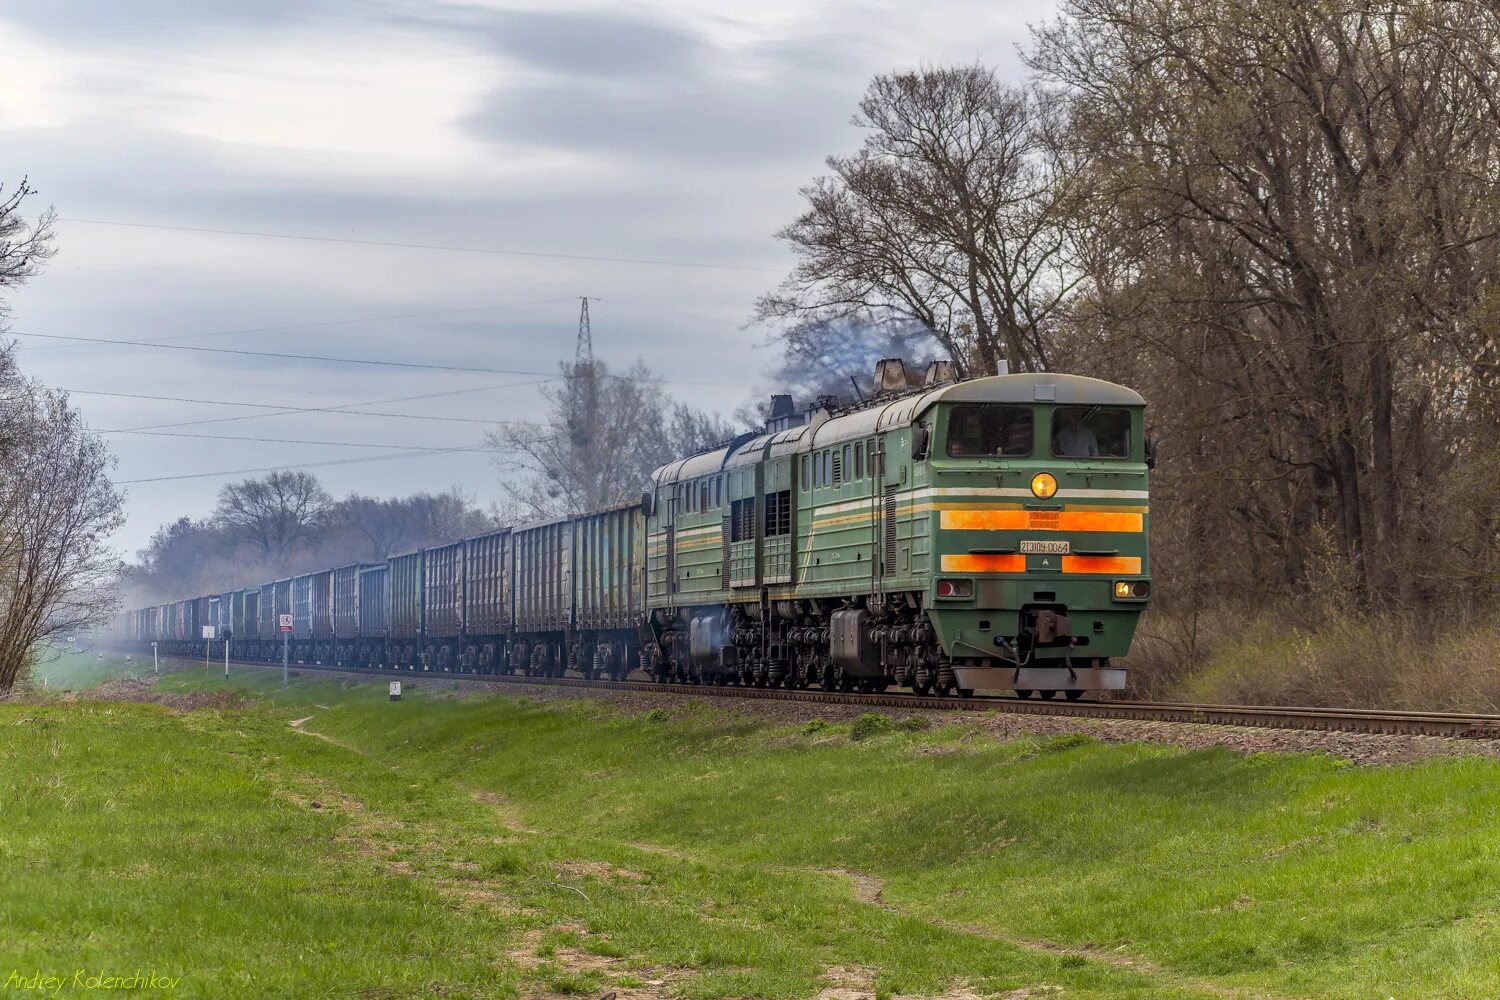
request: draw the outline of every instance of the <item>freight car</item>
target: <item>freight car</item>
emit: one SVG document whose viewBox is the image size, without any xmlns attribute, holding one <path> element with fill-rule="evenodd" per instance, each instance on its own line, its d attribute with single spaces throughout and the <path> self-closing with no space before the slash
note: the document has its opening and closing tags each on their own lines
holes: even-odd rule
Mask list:
<svg viewBox="0 0 1500 1000">
<path fill-rule="evenodd" d="M 383 564 L 344 566 L 242 592 L 257 635 L 241 647 L 252 658 L 280 660 L 276 614 L 293 613 L 299 661 L 367 667 L 622 678 L 636 668 L 662 681 L 880 691 L 897 684 L 924 695 L 987 689 L 1072 697 L 1124 687 L 1123 657 L 1150 597 L 1148 475 L 1153 457 L 1140 396 L 1126 387 L 1086 377 L 1022 373 L 958 381 L 941 362 L 911 389 L 899 361 L 885 361 L 876 372 L 877 394 L 858 406 L 793 413 L 786 396 L 765 428 L 657 469 L 640 501 L 595 512 L 506 528 L 393 557 Z M 181 635 L 191 612 L 181 603 L 161 608 Z"/>
</svg>

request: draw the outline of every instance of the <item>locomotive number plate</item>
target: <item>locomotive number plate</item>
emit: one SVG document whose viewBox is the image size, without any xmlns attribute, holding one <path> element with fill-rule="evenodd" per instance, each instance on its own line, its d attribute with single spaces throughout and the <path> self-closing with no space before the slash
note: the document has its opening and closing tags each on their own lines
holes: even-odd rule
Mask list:
<svg viewBox="0 0 1500 1000">
<path fill-rule="evenodd" d="M 1019 546 L 1020 552 L 1024 554 L 1070 554 L 1070 542 L 1065 540 L 1036 540 L 1028 541 L 1022 540 Z"/>
</svg>

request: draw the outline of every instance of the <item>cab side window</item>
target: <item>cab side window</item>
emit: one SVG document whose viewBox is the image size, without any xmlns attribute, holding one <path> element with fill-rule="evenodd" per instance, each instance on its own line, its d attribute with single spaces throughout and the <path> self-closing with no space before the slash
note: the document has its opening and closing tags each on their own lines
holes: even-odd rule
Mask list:
<svg viewBox="0 0 1500 1000">
<path fill-rule="evenodd" d="M 976 457 L 1027 457 L 1032 454 L 1034 430 L 1033 412 L 1030 407 L 991 403 L 955 404 L 947 417 L 946 454 L 952 458 Z"/>
</svg>

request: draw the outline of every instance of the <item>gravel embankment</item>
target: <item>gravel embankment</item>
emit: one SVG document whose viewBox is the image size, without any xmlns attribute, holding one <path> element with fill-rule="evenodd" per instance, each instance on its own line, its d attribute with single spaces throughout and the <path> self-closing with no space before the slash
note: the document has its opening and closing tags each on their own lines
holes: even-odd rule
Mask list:
<svg viewBox="0 0 1500 1000">
<path fill-rule="evenodd" d="M 884 712 L 896 719 L 924 715 L 935 725 L 951 723 L 968 726 L 999 739 L 1038 738 L 1080 734 L 1105 742 L 1148 742 L 1190 749 L 1224 748 L 1243 753 L 1272 752 L 1319 752 L 1366 764 L 1399 763 L 1441 755 L 1474 754 L 1500 757 L 1500 740 L 1470 740 L 1423 736 L 1264 729 L 1191 723 L 1115 720 L 1010 714 L 1000 711 L 980 713 L 937 709 L 890 709 L 718 695 L 697 697 L 518 683 L 495 684 L 481 681 L 445 681 L 408 675 L 407 685 L 434 684 L 464 695 L 481 692 L 546 701 L 590 699 L 615 705 L 627 712 L 644 712 L 659 708 L 675 714 L 717 713 L 727 719 L 748 717 L 791 725 L 819 718 L 832 722 L 849 722 L 870 711 Z"/>
<path fill-rule="evenodd" d="M 674 715 L 714 715 L 730 720 L 749 718 L 793 726 L 818 718 L 831 722 L 850 722 L 873 710 L 899 719 L 921 715 L 936 725 L 959 724 L 997 739 L 1044 738 L 1078 734 L 1109 743 L 1145 742 L 1191 749 L 1223 748 L 1242 753 L 1275 752 L 1316 752 L 1371 765 L 1407 762 L 1436 756 L 1465 754 L 1500 757 L 1500 740 L 1470 740 L 1424 736 L 1267 729 L 1201 724 L 1008 714 L 1002 711 L 978 713 L 938 709 L 902 709 L 764 699 L 726 695 L 693 696 L 523 683 L 498 683 L 407 673 L 388 676 L 402 681 L 409 689 L 428 688 L 460 697 L 481 695 L 525 698 L 538 701 L 595 700 L 634 714 L 660 708 Z M 153 701 L 184 709 L 231 707 L 239 696 L 225 692 L 166 695 L 152 690 L 150 678 L 127 682 L 113 682 L 86 696 L 115 700 Z M 380 681 L 383 675 L 303 670 L 302 675 L 342 676 L 359 681 Z"/>
</svg>

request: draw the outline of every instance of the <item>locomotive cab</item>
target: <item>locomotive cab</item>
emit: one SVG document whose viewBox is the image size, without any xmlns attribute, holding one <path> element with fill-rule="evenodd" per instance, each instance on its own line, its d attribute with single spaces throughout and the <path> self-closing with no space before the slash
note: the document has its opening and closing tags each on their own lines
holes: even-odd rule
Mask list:
<svg viewBox="0 0 1500 1000">
<path fill-rule="evenodd" d="M 931 497 L 932 577 L 924 602 L 937 639 L 951 662 L 959 688 L 1069 694 L 1123 688 L 1126 672 L 1111 661 L 1127 653 L 1139 617 L 1149 599 L 1147 452 L 1142 398 L 1126 387 L 1078 376 L 1026 374 L 963 382 L 933 401 L 913 425 L 917 480 Z"/>
</svg>

